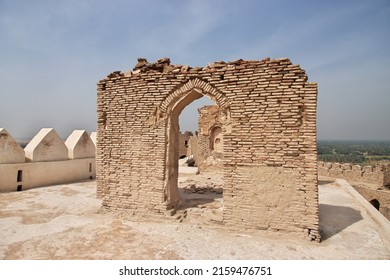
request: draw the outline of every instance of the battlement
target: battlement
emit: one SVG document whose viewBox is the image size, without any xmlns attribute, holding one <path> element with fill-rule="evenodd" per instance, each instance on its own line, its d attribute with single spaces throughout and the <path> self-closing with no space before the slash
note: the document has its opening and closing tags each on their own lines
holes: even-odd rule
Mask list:
<svg viewBox="0 0 390 280">
<path fill-rule="evenodd" d="M 0 191 L 13 191 L 48 185 L 66 183 L 95 178 L 96 174 L 95 167 L 95 151 L 96 133 L 92 133 L 91 136 L 84 130 L 75 130 L 64 142 L 53 128 L 43 128 L 37 134 L 28 144 L 24 150 L 5 128 L 0 128 Z"/>
<path fill-rule="evenodd" d="M 374 166 L 367 166 L 353 165 L 349 163 L 334 163 L 318 161 L 318 169 L 319 175 L 323 176 L 334 177 L 343 179 L 354 182 L 361 182 L 379 185 L 382 186 L 390 186 L 390 162 L 383 162 L 379 163 Z"/>
</svg>

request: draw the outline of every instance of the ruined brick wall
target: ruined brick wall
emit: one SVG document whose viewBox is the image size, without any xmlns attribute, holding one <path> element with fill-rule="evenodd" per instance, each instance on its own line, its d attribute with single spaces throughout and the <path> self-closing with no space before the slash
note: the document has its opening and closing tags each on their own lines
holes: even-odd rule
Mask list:
<svg viewBox="0 0 390 280">
<path fill-rule="evenodd" d="M 223 148 L 222 119 L 222 112 L 220 111 L 218 106 L 205 106 L 197 110 L 199 111 L 198 120 L 198 165 L 201 171 L 204 170 L 209 170 L 215 168 L 222 168 L 223 154 Z M 219 139 L 219 143 L 215 142 Z"/>
<path fill-rule="evenodd" d="M 198 158 L 198 139 L 197 132 L 195 135 L 191 136 L 190 137 L 188 142 L 187 155 L 188 157 L 192 156 L 195 162 L 195 166 L 197 166 Z"/>
<path fill-rule="evenodd" d="M 183 133 L 180 133 L 179 136 L 179 157 L 186 156 L 187 156 L 187 149 L 188 151 L 190 137 L 193 136 L 192 132 L 187 131 Z"/>
<path fill-rule="evenodd" d="M 180 199 L 173 186 L 177 185 L 177 146 L 179 128 L 177 118 L 183 108 L 194 100 L 206 95 L 213 99 L 222 111 L 224 193 L 223 222 L 226 226 L 239 229 L 264 229 L 299 233 L 311 239 L 319 240 L 317 171 L 316 124 L 317 84 L 308 82 L 304 70 L 287 59 L 252 61 L 217 62 L 202 68 L 170 64 L 169 58 L 152 64 L 140 59 L 133 73 L 114 72 L 98 83 L 97 193 L 103 200 L 103 208 L 125 209 L 136 214 L 164 214 L 167 208 L 177 206 Z"/>
<path fill-rule="evenodd" d="M 318 164 L 318 171 L 320 176 L 324 176 L 344 179 L 351 182 L 360 182 L 378 185 L 379 186 L 390 186 L 390 164 L 378 163 L 375 167 L 370 166 L 366 166 L 354 165 L 347 163 L 342 164 L 338 163 L 323 162 L 319 161 Z"/>
<path fill-rule="evenodd" d="M 379 166 L 377 164 L 377 168 L 379 167 L 381 169 L 384 175 L 383 178 L 383 186 L 385 186 L 390 187 L 390 163 L 386 162 L 386 163 L 379 164 Z"/>
</svg>

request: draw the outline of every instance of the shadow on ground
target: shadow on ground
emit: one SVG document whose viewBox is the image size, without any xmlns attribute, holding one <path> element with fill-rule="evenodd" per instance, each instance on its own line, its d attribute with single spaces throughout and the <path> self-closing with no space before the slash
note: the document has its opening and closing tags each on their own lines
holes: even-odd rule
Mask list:
<svg viewBox="0 0 390 280">
<path fill-rule="evenodd" d="M 198 193 L 194 191 L 182 189 L 179 189 L 181 200 L 181 205 L 180 209 L 184 210 L 188 208 L 199 207 L 203 205 L 210 205 L 210 208 L 220 208 L 222 205 L 220 200 L 224 198 L 222 193 L 217 193 L 214 191 L 201 191 L 201 193 Z M 218 190 L 222 191 L 222 189 Z"/>
<path fill-rule="evenodd" d="M 348 227 L 357 222 L 363 219 L 362 215 L 361 215 L 360 211 L 354 209 L 350 207 L 339 206 L 324 204 L 319 204 L 319 217 L 321 236 L 322 241 L 324 241 L 339 233 Z"/>
</svg>

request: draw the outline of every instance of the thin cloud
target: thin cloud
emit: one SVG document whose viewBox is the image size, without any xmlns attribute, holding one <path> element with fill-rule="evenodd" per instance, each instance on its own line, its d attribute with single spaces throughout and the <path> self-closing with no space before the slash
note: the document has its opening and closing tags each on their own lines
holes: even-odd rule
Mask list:
<svg viewBox="0 0 390 280">
<path fill-rule="evenodd" d="M 288 57 L 307 71 L 310 80 L 319 82 L 318 125 L 319 136 L 326 138 L 344 138 L 348 137 L 365 138 L 365 132 L 370 132 L 370 136 L 390 139 L 390 135 L 384 120 L 390 119 L 389 113 L 382 104 L 389 104 L 389 92 L 390 38 L 388 28 L 390 21 L 390 3 L 386 1 L 253 1 L 249 0 L 237 1 L 189 1 L 169 0 L 161 1 L 91 0 L 51 1 L 47 0 L 27 1 L 2 0 L 0 4 L 0 60 L 0 125 L 21 136 L 32 126 L 36 130 L 48 122 L 59 131 L 77 123 L 88 123 L 91 128 L 96 127 L 96 82 L 112 71 L 132 69 L 137 57 L 144 56 L 150 61 L 166 56 L 174 63 L 202 66 L 216 60 L 254 59 Z M 359 120 L 356 124 L 350 125 L 355 119 Z M 359 115 L 364 115 L 364 123 Z"/>
</svg>

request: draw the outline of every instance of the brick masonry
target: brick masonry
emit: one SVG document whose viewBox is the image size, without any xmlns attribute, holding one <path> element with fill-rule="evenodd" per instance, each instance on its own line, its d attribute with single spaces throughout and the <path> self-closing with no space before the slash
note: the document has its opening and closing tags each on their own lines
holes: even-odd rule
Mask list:
<svg viewBox="0 0 390 280">
<path fill-rule="evenodd" d="M 222 168 L 223 156 L 223 135 L 222 131 L 223 121 L 223 113 L 220 111 L 218 106 L 205 106 L 197 110 L 199 111 L 198 121 L 198 139 L 197 143 L 198 147 L 198 165 L 201 171 L 210 170 L 215 169 Z"/>
<path fill-rule="evenodd" d="M 187 152 L 189 145 L 190 137 L 194 136 L 193 135 L 193 133 L 188 131 L 183 132 L 185 133 L 179 133 L 179 157 L 187 156 Z"/>
<path fill-rule="evenodd" d="M 213 99 L 220 110 L 223 139 L 223 170 L 224 176 L 223 205 L 223 224 L 234 229 L 259 229 L 297 233 L 311 240 L 319 240 L 316 132 L 317 83 L 308 82 L 306 72 L 288 59 L 266 59 L 259 61 L 216 62 L 203 67 L 193 67 L 171 64 L 169 59 L 160 59 L 154 64 L 140 58 L 133 72 L 122 73 L 118 71 L 112 73 L 98 83 L 98 97 L 97 104 L 98 118 L 97 161 L 97 195 L 103 199 L 103 209 L 123 210 L 139 215 L 165 216 L 169 208 L 179 207 L 180 203 L 177 187 L 177 168 L 179 132 L 178 117 L 182 109 L 196 99 L 206 95 Z"/>
<path fill-rule="evenodd" d="M 375 166 L 367 166 L 353 165 L 349 163 L 334 163 L 318 161 L 318 165 L 319 165 L 318 169 L 319 175 L 324 176 L 344 179 L 353 182 L 359 182 L 371 184 L 374 184 L 378 186 L 390 186 L 390 163 L 379 163 Z"/>
</svg>

